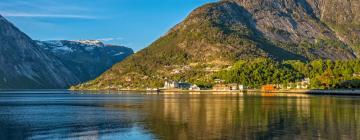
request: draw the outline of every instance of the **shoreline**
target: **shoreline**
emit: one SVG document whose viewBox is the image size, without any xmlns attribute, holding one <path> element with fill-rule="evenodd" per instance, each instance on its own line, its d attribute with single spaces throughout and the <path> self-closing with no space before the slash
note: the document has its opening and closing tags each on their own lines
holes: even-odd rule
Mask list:
<svg viewBox="0 0 360 140">
<path fill-rule="evenodd" d="M 312 89 L 306 90 L 279 90 L 267 91 L 263 91 L 258 89 L 238 90 L 226 90 L 222 91 L 216 90 L 170 90 L 162 90 L 164 89 L 158 90 L 148 90 L 130 89 L 126 89 L 122 90 L 70 90 L 68 91 L 78 92 L 82 92 L 80 91 L 87 92 L 94 92 L 98 91 L 105 92 L 156 92 L 160 93 L 173 92 L 197 92 L 204 93 L 208 92 L 219 93 L 235 93 L 240 92 L 259 93 L 284 93 L 299 94 L 303 94 L 322 95 L 356 95 L 360 96 L 360 89 L 348 89 L 328 90 L 310 90 Z"/>
<path fill-rule="evenodd" d="M 268 91 L 265 93 L 296 93 L 305 94 L 322 95 L 360 95 L 360 89 L 356 89 L 350 90 L 352 89 L 346 90 L 342 89 L 332 90 L 314 90 L 308 89 L 310 90 L 284 90 Z M 248 90 L 248 92 L 263 92 L 265 91 L 257 90 Z"/>
</svg>

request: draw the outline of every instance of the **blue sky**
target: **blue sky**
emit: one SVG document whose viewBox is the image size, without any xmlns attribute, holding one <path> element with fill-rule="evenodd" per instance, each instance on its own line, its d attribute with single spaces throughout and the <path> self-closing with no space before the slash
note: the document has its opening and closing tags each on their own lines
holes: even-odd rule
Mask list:
<svg viewBox="0 0 360 140">
<path fill-rule="evenodd" d="M 98 39 L 108 43 L 125 45 L 132 48 L 137 51 L 147 46 L 162 35 L 168 31 L 171 27 L 180 22 L 194 9 L 206 3 L 217 1 L 218 0 L 0 0 L 0 14 L 12 22 L 24 32 L 34 39 L 39 40 L 55 40 L 64 39 L 69 40 L 92 39 Z"/>
</svg>

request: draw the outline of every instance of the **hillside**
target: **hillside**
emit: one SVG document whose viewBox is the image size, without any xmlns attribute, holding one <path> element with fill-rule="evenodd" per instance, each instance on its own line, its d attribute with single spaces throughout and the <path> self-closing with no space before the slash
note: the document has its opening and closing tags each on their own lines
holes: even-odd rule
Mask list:
<svg viewBox="0 0 360 140">
<path fill-rule="evenodd" d="M 278 61 L 287 60 L 295 60 L 308 61 L 318 59 L 345 60 L 356 58 L 358 53 L 359 21 L 357 12 L 359 1 L 349 1 L 340 4 L 340 0 L 283 0 L 279 1 L 271 0 L 225 0 L 218 2 L 207 4 L 193 11 L 185 20 L 174 27 L 167 33 L 148 47 L 128 58 L 124 61 L 117 64 L 97 79 L 73 88 L 78 89 L 115 89 L 161 87 L 165 79 L 187 81 L 199 84 L 212 82 L 211 75 L 215 72 L 227 68 L 239 60 L 247 60 L 257 58 L 270 58 Z M 339 8 L 346 9 L 347 12 L 336 12 Z"/>
<path fill-rule="evenodd" d="M 360 38 L 360 13 L 358 12 L 360 9 L 360 1 L 356 0 L 347 1 L 339 0 L 283 0 L 279 1 L 273 0 L 260 0 L 256 1 L 250 0 L 229 0 L 237 3 L 242 6 L 250 12 L 257 23 L 259 30 L 272 40 L 298 44 L 302 42 L 309 42 L 313 44 L 321 40 L 337 43 L 343 43 L 350 47 L 354 50 L 355 54 L 359 54 Z M 333 59 L 337 57 L 331 57 L 328 56 L 324 58 L 327 58 Z M 326 50 L 322 50 L 326 52 Z"/>
<path fill-rule="evenodd" d="M 115 64 L 121 61 L 127 57 L 133 54 L 133 50 L 124 46 L 108 45 L 96 40 L 82 40 L 78 41 L 58 40 L 54 40 L 50 41 L 37 41 L 37 44 L 49 54 L 57 57 L 81 82 L 89 81 L 97 77 L 110 68 Z M 78 83 L 74 83 L 71 85 L 80 84 Z"/>
<path fill-rule="evenodd" d="M 0 15 L 0 89 L 65 89 L 69 87 L 95 78 L 117 63 L 134 53 L 131 49 L 122 46 L 106 45 L 99 41 L 68 41 L 64 40 L 60 41 L 35 41 L 22 32 L 3 17 Z"/>
<path fill-rule="evenodd" d="M 360 9 L 360 1 L 356 0 L 345 1 L 341 0 L 321 0 L 320 2 L 311 4 L 312 5 L 317 17 L 324 23 L 334 30 L 334 31 L 340 40 L 351 46 L 357 55 L 358 57 L 360 54 L 360 12 L 358 12 Z M 320 5 L 317 3 L 323 3 Z"/>
<path fill-rule="evenodd" d="M 51 55 L 48 55 L 45 51 L 38 47 L 36 43 L 29 37 L 23 33 L 11 23 L 1 16 L 0 17 L 0 84 L 0 89 L 24 89 L 53 88 L 65 88 L 71 83 L 75 81 L 80 82 L 74 74 L 70 70 L 65 67 L 63 63 Z"/>
</svg>

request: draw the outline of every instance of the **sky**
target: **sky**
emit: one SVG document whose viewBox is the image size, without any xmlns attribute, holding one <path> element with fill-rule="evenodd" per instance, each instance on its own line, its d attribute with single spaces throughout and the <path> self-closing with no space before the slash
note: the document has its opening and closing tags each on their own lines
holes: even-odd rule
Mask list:
<svg viewBox="0 0 360 140">
<path fill-rule="evenodd" d="M 217 1 L 218 0 L 0 0 L 0 14 L 17 26 L 21 30 L 35 40 L 84 40 L 89 39 L 100 40 L 108 44 L 124 45 L 137 51 L 148 46 L 154 41 L 164 34 L 172 27 L 183 20 L 194 9 L 204 4 Z"/>
</svg>

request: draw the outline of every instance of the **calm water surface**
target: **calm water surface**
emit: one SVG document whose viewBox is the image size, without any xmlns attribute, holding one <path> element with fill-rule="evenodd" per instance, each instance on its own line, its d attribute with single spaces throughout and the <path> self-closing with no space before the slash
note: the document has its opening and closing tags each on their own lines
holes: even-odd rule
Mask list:
<svg viewBox="0 0 360 140">
<path fill-rule="evenodd" d="M 297 139 L 301 140 L 308 139 L 360 139 L 360 97 L 346 96 L 315 96 L 296 94 L 255 94 L 245 93 L 216 95 L 211 93 L 205 94 L 192 93 L 174 94 L 163 94 L 125 93 L 101 95 L 72 93 L 65 91 L 16 91 L 11 92 L 0 92 L 0 140 L 23 139 L 86 139 L 114 139 L 139 140 L 156 139 L 175 140 L 198 139 Z"/>
</svg>

